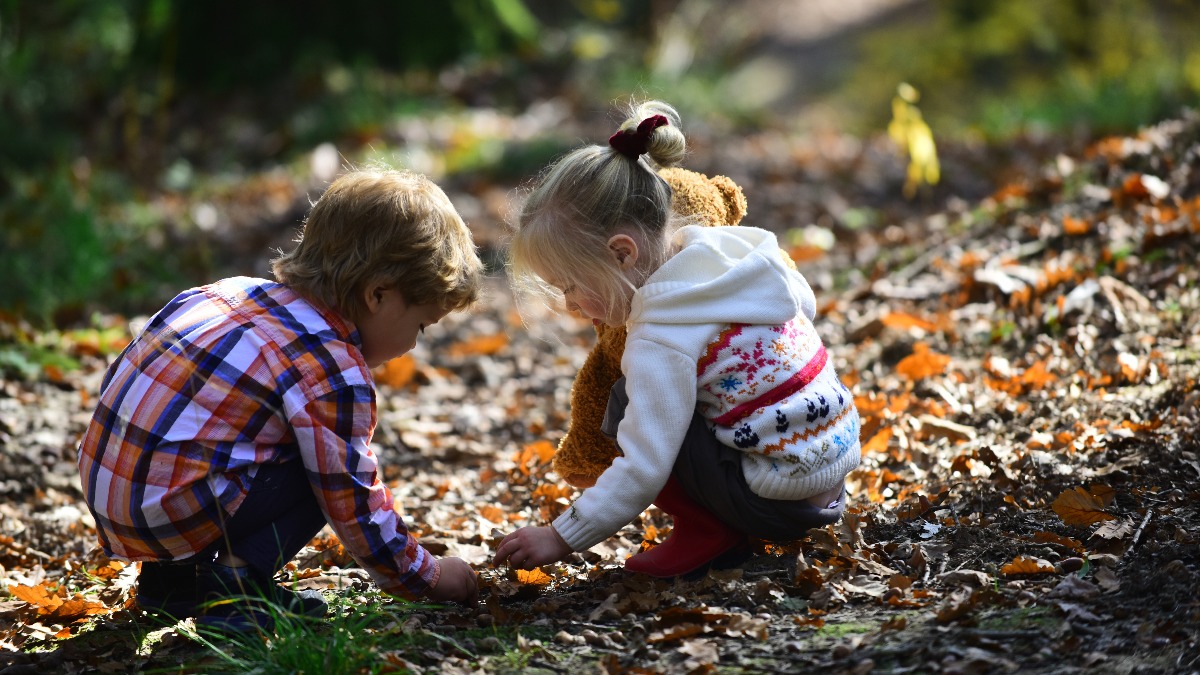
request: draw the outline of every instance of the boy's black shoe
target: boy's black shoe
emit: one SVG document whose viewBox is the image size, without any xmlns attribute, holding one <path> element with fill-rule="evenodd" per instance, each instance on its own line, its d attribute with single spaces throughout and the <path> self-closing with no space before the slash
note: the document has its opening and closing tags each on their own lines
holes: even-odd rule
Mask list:
<svg viewBox="0 0 1200 675">
<path fill-rule="evenodd" d="M 197 586 L 197 566 L 193 563 L 147 562 L 141 562 L 141 569 L 138 576 L 135 599 L 138 607 L 146 612 L 174 619 L 181 619 L 194 616 L 199 613 L 200 597 Z"/>
<path fill-rule="evenodd" d="M 315 617 L 325 616 L 327 605 L 320 592 L 311 590 L 295 592 L 279 586 L 270 578 L 249 567 L 232 567 L 211 563 L 200 568 L 198 574 L 198 588 L 202 603 L 202 612 L 195 621 L 199 625 L 230 632 L 273 631 L 275 617 L 283 613 Z"/>
</svg>

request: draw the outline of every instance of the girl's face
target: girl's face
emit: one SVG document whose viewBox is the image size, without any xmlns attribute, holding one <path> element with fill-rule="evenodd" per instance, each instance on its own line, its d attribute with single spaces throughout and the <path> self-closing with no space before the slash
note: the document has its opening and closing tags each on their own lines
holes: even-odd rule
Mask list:
<svg viewBox="0 0 1200 675">
<path fill-rule="evenodd" d="M 624 325 L 629 313 L 629 305 L 636 288 L 632 280 L 638 255 L 637 245 L 629 235 L 618 234 L 609 239 L 606 254 L 611 256 L 612 270 L 593 269 L 590 274 L 585 270 L 577 270 L 575 274 L 560 269 L 554 272 L 534 266 L 534 272 L 563 293 L 565 310 L 591 320 L 594 325 L 606 324 L 612 326 Z M 603 289 L 616 289 L 607 292 Z"/>
<path fill-rule="evenodd" d="M 563 292 L 564 301 L 567 311 L 578 314 L 591 321 L 595 326 L 604 323 L 608 323 L 610 311 L 608 305 L 600 295 L 590 290 L 580 282 L 569 281 L 562 285 L 554 284 Z"/>
</svg>

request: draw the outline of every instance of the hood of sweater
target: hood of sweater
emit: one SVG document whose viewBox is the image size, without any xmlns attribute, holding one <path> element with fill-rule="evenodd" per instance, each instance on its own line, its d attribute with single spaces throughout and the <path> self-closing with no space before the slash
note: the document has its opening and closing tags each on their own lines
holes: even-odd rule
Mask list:
<svg viewBox="0 0 1200 675">
<path fill-rule="evenodd" d="M 811 319 L 815 314 L 815 297 L 807 281 L 785 263 L 775 235 L 760 228 L 736 226 L 715 227 L 687 226 L 678 232 L 683 248 L 650 277 L 634 296 L 631 303 L 629 323 L 690 324 L 729 324 L 736 323 L 780 325 L 794 318 L 802 311 Z"/>
</svg>

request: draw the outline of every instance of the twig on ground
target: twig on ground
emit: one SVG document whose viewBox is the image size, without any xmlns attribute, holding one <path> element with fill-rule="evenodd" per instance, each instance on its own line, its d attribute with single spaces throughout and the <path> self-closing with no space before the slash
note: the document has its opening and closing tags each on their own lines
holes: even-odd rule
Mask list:
<svg viewBox="0 0 1200 675">
<path fill-rule="evenodd" d="M 1136 531 L 1131 541 L 1129 548 L 1130 552 L 1136 546 L 1141 536 L 1143 531 L 1151 517 L 1153 513 L 1152 509 L 1148 508 L 1145 517 Z"/>
</svg>

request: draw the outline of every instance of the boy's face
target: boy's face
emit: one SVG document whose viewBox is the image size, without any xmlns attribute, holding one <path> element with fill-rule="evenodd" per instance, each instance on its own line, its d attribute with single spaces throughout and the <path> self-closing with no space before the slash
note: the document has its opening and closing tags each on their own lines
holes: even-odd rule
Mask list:
<svg viewBox="0 0 1200 675">
<path fill-rule="evenodd" d="M 367 311 L 357 324 L 362 342 L 362 353 L 369 367 L 373 368 L 391 359 L 401 356 L 415 347 L 418 335 L 427 327 L 434 325 L 449 312 L 439 304 L 409 304 L 398 290 L 376 286 L 367 292 Z"/>
</svg>

